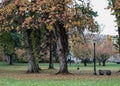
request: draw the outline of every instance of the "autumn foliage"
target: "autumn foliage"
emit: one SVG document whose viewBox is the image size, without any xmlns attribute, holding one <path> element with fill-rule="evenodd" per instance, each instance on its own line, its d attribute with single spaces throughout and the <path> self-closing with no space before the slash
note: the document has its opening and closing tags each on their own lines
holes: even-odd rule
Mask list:
<svg viewBox="0 0 120 86">
<path fill-rule="evenodd" d="M 1 35 L 3 31 L 9 31 L 13 29 L 15 29 L 20 33 L 24 33 L 25 42 L 26 46 L 26 51 L 28 56 L 29 64 L 29 72 L 37 72 L 40 70 L 37 70 L 38 66 L 36 63 L 37 62 L 38 64 L 38 57 L 40 57 L 40 53 L 42 50 L 42 44 L 48 43 L 45 41 L 48 41 L 49 37 L 47 39 L 47 34 L 51 34 L 48 32 L 52 31 L 55 32 L 56 39 L 54 39 L 56 43 L 57 47 L 57 50 L 56 50 L 61 61 L 61 63 L 60 61 L 61 67 L 59 68 L 64 68 L 62 69 L 64 70 L 60 69 L 60 72 L 64 73 L 67 71 L 66 54 L 67 56 L 68 46 L 67 40 L 68 42 L 67 34 L 68 36 L 67 32 L 71 32 L 72 33 L 74 28 L 78 29 L 75 31 L 80 33 L 79 34 L 83 33 L 85 30 L 86 29 L 92 32 L 94 32 L 98 31 L 98 26 L 97 22 L 94 21 L 94 16 L 95 18 L 96 14 L 90 6 L 90 2 L 86 3 L 85 2 L 81 1 L 79 1 L 81 4 L 77 3 L 72 0 L 30 0 L 32 1 L 24 0 L 3 0 L 1 4 L 0 5 L 0 29 Z M 78 35 L 73 38 L 73 40 L 77 39 L 75 38 L 80 36 L 79 35 Z M 86 4 L 84 6 L 83 3 L 84 3 Z M 63 65 L 64 63 L 64 67 Z"/>
</svg>

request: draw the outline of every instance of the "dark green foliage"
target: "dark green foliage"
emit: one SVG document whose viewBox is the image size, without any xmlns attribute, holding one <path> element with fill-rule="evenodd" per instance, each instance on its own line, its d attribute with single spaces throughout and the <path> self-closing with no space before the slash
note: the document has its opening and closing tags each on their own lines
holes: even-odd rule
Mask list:
<svg viewBox="0 0 120 86">
<path fill-rule="evenodd" d="M 12 60 L 13 60 L 18 57 L 17 56 L 15 53 L 16 49 L 21 47 L 21 43 L 22 35 L 18 34 L 18 32 L 14 29 L 8 32 L 9 31 L 2 31 L 2 33 L 0 33 L 0 47 L 2 51 L 5 55 L 5 58 L 9 64 L 12 64 Z"/>
<path fill-rule="evenodd" d="M 12 54 L 14 51 L 14 40 L 12 36 L 12 33 L 4 31 L 0 36 L 0 44 L 2 48 L 3 48 L 5 53 L 8 54 Z"/>
</svg>

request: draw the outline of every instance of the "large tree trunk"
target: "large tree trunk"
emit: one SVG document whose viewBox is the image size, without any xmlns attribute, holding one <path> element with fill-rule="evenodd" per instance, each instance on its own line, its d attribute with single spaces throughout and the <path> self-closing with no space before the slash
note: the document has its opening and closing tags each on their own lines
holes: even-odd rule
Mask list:
<svg viewBox="0 0 120 86">
<path fill-rule="evenodd" d="M 57 49 L 58 55 L 59 56 L 60 68 L 58 74 L 61 73 L 59 74 L 63 74 L 66 73 L 64 74 L 68 73 L 67 62 L 66 56 L 64 50 L 63 45 L 61 43 L 61 39 L 59 37 L 57 41 L 57 47 L 58 45 Z"/>
<path fill-rule="evenodd" d="M 32 52 L 33 54 L 32 49 L 32 44 L 30 38 L 30 36 L 31 30 L 26 30 L 25 33 L 25 41 L 27 54 L 28 60 L 28 68 L 27 73 L 38 73 L 39 71 L 39 67 L 37 63 L 36 65 L 35 57 L 34 59 Z"/>
<path fill-rule="evenodd" d="M 49 41 L 50 39 L 49 43 L 50 42 L 49 44 L 50 52 L 49 65 L 49 69 L 54 69 L 53 62 L 53 55 L 54 51 L 53 53 L 54 49 L 53 50 L 54 46 L 53 39 L 55 38 L 53 36 L 54 34 L 52 30 L 50 33 Z"/>
<path fill-rule="evenodd" d="M 66 28 L 64 28 L 62 23 L 58 22 L 56 25 L 56 29 L 57 41 L 57 51 L 59 59 L 60 67 L 59 72 L 56 74 L 68 74 L 69 72 L 68 71 L 67 62 L 67 58 L 68 44 L 67 35 L 65 29 Z"/>
</svg>

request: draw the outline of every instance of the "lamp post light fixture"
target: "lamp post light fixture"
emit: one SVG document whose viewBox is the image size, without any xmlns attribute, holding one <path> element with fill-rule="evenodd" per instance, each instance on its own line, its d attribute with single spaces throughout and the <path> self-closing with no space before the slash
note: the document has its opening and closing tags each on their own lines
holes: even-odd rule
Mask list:
<svg viewBox="0 0 120 86">
<path fill-rule="evenodd" d="M 96 75 L 97 75 L 96 70 L 96 40 L 93 40 L 94 50 L 94 61 L 93 59 L 94 63 L 94 70 L 93 74 Z"/>
</svg>

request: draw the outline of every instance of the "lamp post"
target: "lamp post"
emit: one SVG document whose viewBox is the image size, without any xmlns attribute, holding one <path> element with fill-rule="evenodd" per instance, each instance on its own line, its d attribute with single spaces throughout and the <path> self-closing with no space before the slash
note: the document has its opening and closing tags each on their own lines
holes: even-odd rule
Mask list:
<svg viewBox="0 0 120 86">
<path fill-rule="evenodd" d="M 96 75 L 97 75 L 96 70 L 96 48 L 95 50 L 96 44 L 96 40 L 93 40 L 94 50 L 94 70 L 93 74 Z"/>
</svg>

